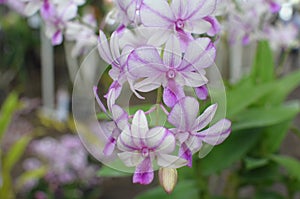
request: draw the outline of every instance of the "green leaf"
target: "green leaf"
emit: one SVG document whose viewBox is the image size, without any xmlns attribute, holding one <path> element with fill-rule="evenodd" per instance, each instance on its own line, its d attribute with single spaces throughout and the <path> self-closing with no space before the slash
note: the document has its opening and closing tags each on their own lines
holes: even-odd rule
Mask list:
<svg viewBox="0 0 300 199">
<path fill-rule="evenodd" d="M 272 126 L 268 127 L 265 128 L 264 134 L 262 142 L 262 150 L 264 154 L 270 154 L 278 151 L 281 145 L 283 140 L 288 132 L 290 126 L 291 126 L 293 119 L 279 123 L 281 124 L 276 124 Z"/>
<path fill-rule="evenodd" d="M 38 180 L 44 176 L 47 172 L 47 168 L 45 167 L 41 167 L 36 169 L 27 171 L 23 173 L 17 178 L 16 185 L 17 189 L 19 189 L 19 190 L 27 183 L 33 180 Z"/>
<path fill-rule="evenodd" d="M 0 120 L 0 140 L 1 140 L 5 133 L 15 111 L 20 108 L 20 104 L 18 100 L 18 96 L 16 93 L 12 92 L 7 98 L 3 104 L 1 109 Z"/>
<path fill-rule="evenodd" d="M 293 178 L 298 179 L 296 180 L 300 181 L 300 162 L 296 159 L 291 157 L 280 155 L 274 155 L 270 156 L 270 159 L 280 165 L 284 167 L 289 175 Z"/>
<path fill-rule="evenodd" d="M 266 165 L 267 163 L 268 165 L 269 160 L 264 158 L 260 159 L 250 157 L 246 157 L 244 160 L 245 162 L 245 166 L 247 170 L 250 170 L 258 168 Z"/>
<path fill-rule="evenodd" d="M 251 77 L 254 83 L 261 83 L 270 82 L 274 80 L 275 76 L 274 68 L 275 64 L 274 63 L 273 54 L 268 42 L 269 41 L 259 41 L 257 47 L 254 63 L 251 74 Z"/>
<path fill-rule="evenodd" d="M 245 129 L 262 127 L 274 125 L 279 123 L 290 119 L 295 117 L 299 112 L 300 110 L 300 106 L 298 102 L 292 102 L 290 103 L 285 105 L 273 107 L 254 108 L 246 110 L 239 114 L 239 116 L 233 124 L 232 127 L 233 130 L 238 130 Z"/>
<path fill-rule="evenodd" d="M 242 159 L 252 148 L 259 140 L 261 133 L 258 129 L 254 131 L 246 131 L 232 132 L 231 134 L 222 144 L 215 147 L 213 149 L 206 157 L 201 160 L 201 167 L 203 175 L 210 175 L 220 171 L 229 167 L 236 162 Z"/>
<path fill-rule="evenodd" d="M 257 85 L 257 86 L 250 82 L 246 82 L 242 84 L 235 87 L 231 90 L 228 90 L 227 95 L 227 116 L 231 119 L 250 105 L 254 104 L 256 102 L 264 96 L 271 92 L 274 88 L 274 84 L 268 83 L 270 84 Z"/>
<path fill-rule="evenodd" d="M 133 175 L 131 173 L 123 172 L 116 170 L 106 166 L 102 166 L 98 172 L 97 171 L 97 176 L 102 177 L 124 177 Z"/>
<path fill-rule="evenodd" d="M 287 75 L 279 80 L 275 83 L 275 89 L 273 93 L 267 97 L 266 101 L 268 104 L 275 105 L 282 103 L 290 93 L 292 91 L 300 85 L 300 70 L 296 71 L 295 71 L 288 75 Z"/>
<path fill-rule="evenodd" d="M 242 171 L 239 175 L 241 184 L 250 185 L 248 184 L 255 185 L 264 186 L 268 186 L 272 185 L 275 181 L 279 181 L 281 177 L 281 175 L 278 171 L 278 165 L 274 163 L 269 161 L 269 163 L 265 166 L 257 168 L 250 170 L 246 170 Z"/>
<path fill-rule="evenodd" d="M 32 138 L 29 136 L 23 136 L 12 145 L 12 146 L 6 154 L 4 158 L 3 167 L 3 169 L 7 171 L 8 172 L 10 172 L 12 168 L 19 160 L 23 154 L 28 144 Z"/>
<path fill-rule="evenodd" d="M 184 198 L 193 199 L 198 199 L 198 191 L 196 188 L 195 182 L 190 180 L 188 181 L 182 181 L 177 184 L 174 190 L 171 194 L 168 194 L 164 191 L 162 187 L 157 187 L 149 190 L 135 197 L 135 199 L 155 199 L 153 198 L 160 199 L 180 199 Z"/>
</svg>

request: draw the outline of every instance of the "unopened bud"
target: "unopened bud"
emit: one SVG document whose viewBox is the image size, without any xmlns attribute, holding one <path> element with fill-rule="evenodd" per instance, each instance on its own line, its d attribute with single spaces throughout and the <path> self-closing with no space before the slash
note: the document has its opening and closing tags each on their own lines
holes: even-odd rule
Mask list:
<svg viewBox="0 0 300 199">
<path fill-rule="evenodd" d="M 170 194 L 174 189 L 177 183 L 177 179 L 178 173 L 177 175 L 177 170 L 173 168 L 160 168 L 158 173 L 159 177 L 159 180 L 160 184 L 167 193 Z"/>
</svg>

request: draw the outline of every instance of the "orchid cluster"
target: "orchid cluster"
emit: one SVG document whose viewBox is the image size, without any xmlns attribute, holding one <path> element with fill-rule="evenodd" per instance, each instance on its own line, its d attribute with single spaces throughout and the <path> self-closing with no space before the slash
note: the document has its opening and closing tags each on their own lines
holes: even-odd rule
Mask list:
<svg viewBox="0 0 300 199">
<path fill-rule="evenodd" d="M 109 74 L 113 81 L 105 97 L 107 101 L 107 109 L 97 94 L 97 87 L 93 87 L 96 99 L 100 107 L 110 120 L 102 126 L 107 139 L 102 153 L 108 157 L 118 154 L 114 157 L 120 158 L 127 167 L 135 167 L 133 178 L 133 183 L 147 184 L 151 183 L 154 177 L 154 166 L 157 165 L 161 168 L 178 168 L 184 166 L 192 167 L 192 155 L 200 150 L 205 142 L 210 145 L 217 145 L 224 141 L 231 132 L 231 122 L 226 119 L 222 119 L 207 128 L 213 119 L 217 109 L 217 104 L 210 105 L 200 115 L 199 100 L 206 100 L 208 96 L 207 79 L 205 69 L 213 65 L 216 54 L 216 48 L 210 37 L 215 36 L 220 30 L 219 24 L 216 18 L 218 2 L 217 0 L 196 0 L 192 1 L 176 0 L 169 1 L 163 0 L 116 0 L 117 15 L 120 20 L 120 25 L 112 34 L 109 41 L 102 30 L 100 30 L 98 48 L 100 56 L 111 67 Z M 146 111 L 140 110 L 131 115 L 116 103 L 123 89 L 124 84 L 128 84 L 132 92 L 140 99 L 144 99 L 143 94 L 157 89 L 158 100 L 155 106 Z M 167 119 L 165 126 L 159 125 L 149 127 L 148 118 L 149 114 L 160 108 Z"/>
<path fill-rule="evenodd" d="M 42 139 L 38 140 L 34 140 L 30 145 L 31 152 L 36 157 L 29 158 L 24 161 L 23 165 L 24 169 L 28 171 L 36 169 L 46 164 L 48 168 L 45 178 L 46 181 L 51 184 L 60 185 L 68 184 L 77 181 L 93 183 L 97 180 L 94 174 L 97 170 L 97 166 L 92 164 L 88 163 L 88 153 L 85 149 L 80 140 L 78 136 L 70 135 L 66 135 L 57 140 L 50 137 L 46 137 Z M 37 183 L 35 181 L 31 181 L 26 185 L 27 189 L 33 186 Z"/>
<path fill-rule="evenodd" d="M 228 0 L 227 17 L 224 23 L 224 27 L 225 31 L 228 35 L 229 42 L 232 44 L 241 41 L 242 45 L 247 45 L 254 41 L 266 40 L 269 41 L 271 46 L 273 50 L 277 50 L 286 49 L 299 45 L 297 38 L 299 31 L 297 27 L 292 23 L 287 23 L 277 19 L 276 18 L 280 11 L 284 1 L 280 0 L 263 0 L 241 1 L 234 1 Z"/>
<path fill-rule="evenodd" d="M 45 26 L 45 33 L 47 37 L 51 40 L 52 45 L 60 45 L 63 41 L 64 36 L 66 40 L 75 42 L 75 46 L 71 53 L 73 57 L 85 54 L 97 43 L 97 37 L 95 33 L 97 26 L 97 22 L 94 16 L 90 13 L 84 14 L 80 19 L 78 12 L 78 7 L 83 5 L 87 2 L 84 0 L 1 0 L 0 4 L 5 4 L 9 7 L 15 10 L 24 16 L 29 17 L 39 13 L 43 22 Z"/>
<path fill-rule="evenodd" d="M 240 39 L 244 45 L 248 44 L 252 41 L 258 40 L 264 38 L 264 31 L 267 25 L 269 25 L 273 16 L 280 11 L 281 6 L 280 5 L 280 0 L 253 0 L 249 1 L 231 1 L 227 3 L 229 3 L 227 24 L 224 25 L 228 28 L 227 29 L 229 37 L 229 41 L 232 43 Z"/>
</svg>

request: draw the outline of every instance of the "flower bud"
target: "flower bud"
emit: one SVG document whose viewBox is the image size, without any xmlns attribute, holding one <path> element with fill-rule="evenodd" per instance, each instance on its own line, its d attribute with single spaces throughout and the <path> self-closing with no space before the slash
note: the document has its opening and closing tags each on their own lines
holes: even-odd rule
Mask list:
<svg viewBox="0 0 300 199">
<path fill-rule="evenodd" d="M 167 193 L 170 194 L 174 189 L 177 183 L 177 179 L 178 173 L 177 175 L 177 170 L 173 168 L 160 168 L 158 173 L 159 177 L 159 180 L 160 184 Z"/>
</svg>

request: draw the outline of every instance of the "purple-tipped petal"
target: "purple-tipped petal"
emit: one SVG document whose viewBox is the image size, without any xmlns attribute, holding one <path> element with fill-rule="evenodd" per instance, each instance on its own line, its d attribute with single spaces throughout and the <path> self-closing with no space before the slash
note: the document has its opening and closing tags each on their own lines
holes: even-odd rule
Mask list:
<svg viewBox="0 0 300 199">
<path fill-rule="evenodd" d="M 173 107 L 178 101 L 184 97 L 185 97 L 184 90 L 183 92 L 183 87 L 175 83 L 174 81 L 170 80 L 169 79 L 167 87 L 164 88 L 163 96 L 163 100 L 165 104 L 169 107 Z"/>
<path fill-rule="evenodd" d="M 113 152 L 115 148 L 116 144 L 116 140 L 112 137 L 110 137 L 109 136 L 108 141 L 105 146 L 103 150 L 103 154 L 106 156 L 110 156 Z"/>
<path fill-rule="evenodd" d="M 205 20 L 211 24 L 211 26 L 210 31 L 209 29 L 207 33 L 209 36 L 213 36 L 220 32 L 221 28 L 220 26 L 221 26 L 217 19 L 216 18 L 211 16 L 208 16 L 203 19 Z"/>
<path fill-rule="evenodd" d="M 61 30 L 57 30 L 52 37 L 52 44 L 54 45 L 58 45 L 62 43 L 63 39 L 62 31 Z"/>
<path fill-rule="evenodd" d="M 280 11 L 281 7 L 281 5 L 273 1 L 272 0 L 269 4 L 270 8 L 270 10 L 272 13 L 276 13 Z"/>
<path fill-rule="evenodd" d="M 250 36 L 247 34 L 243 36 L 242 41 L 243 46 L 244 45 L 248 45 L 250 42 Z"/>
<path fill-rule="evenodd" d="M 172 92 L 171 89 L 170 90 L 167 86 L 165 89 L 164 87 L 163 96 L 163 100 L 165 104 L 169 107 L 173 107 L 176 103 L 178 100 L 175 94 L 175 93 Z"/>
<path fill-rule="evenodd" d="M 182 144 L 179 150 L 179 157 L 183 158 L 183 159 L 187 160 L 187 166 L 192 167 L 192 153 L 190 149 L 184 144 Z"/>
<path fill-rule="evenodd" d="M 133 176 L 133 183 L 137 183 L 145 185 L 149 184 L 153 181 L 154 175 L 153 168 L 152 170 L 152 165 L 150 157 L 147 157 L 137 166 L 135 172 Z"/>
<path fill-rule="evenodd" d="M 206 100 L 208 96 L 208 90 L 206 86 L 204 85 L 199 87 L 198 87 L 194 89 L 197 96 L 200 100 Z"/>
</svg>

